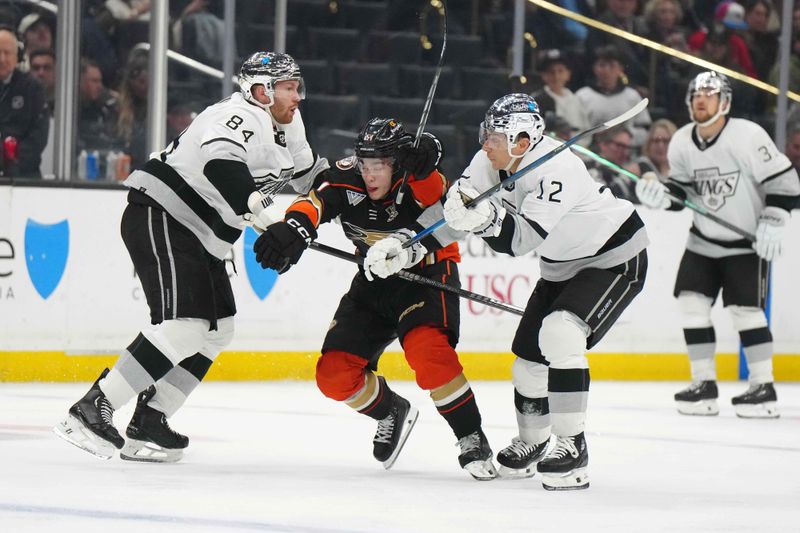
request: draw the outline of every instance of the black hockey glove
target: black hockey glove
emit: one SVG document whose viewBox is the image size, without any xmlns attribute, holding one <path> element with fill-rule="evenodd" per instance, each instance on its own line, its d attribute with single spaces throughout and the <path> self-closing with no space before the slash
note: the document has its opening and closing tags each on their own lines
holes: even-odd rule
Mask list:
<svg viewBox="0 0 800 533">
<path fill-rule="evenodd" d="M 436 137 L 431 134 L 426 132 L 421 135 L 419 146 L 415 149 L 412 140 L 397 147 L 397 162 L 399 168 L 411 174 L 417 179 L 425 179 L 437 167 L 440 162 L 443 155 L 443 150 L 440 142 Z"/>
<path fill-rule="evenodd" d="M 316 230 L 308 217 L 300 213 L 289 213 L 283 221 L 277 222 L 267 227 L 254 243 L 254 250 L 257 262 L 264 268 L 270 268 L 282 274 L 288 271 L 292 266 L 298 262 L 302 254 L 309 245 L 317 236 Z"/>
</svg>

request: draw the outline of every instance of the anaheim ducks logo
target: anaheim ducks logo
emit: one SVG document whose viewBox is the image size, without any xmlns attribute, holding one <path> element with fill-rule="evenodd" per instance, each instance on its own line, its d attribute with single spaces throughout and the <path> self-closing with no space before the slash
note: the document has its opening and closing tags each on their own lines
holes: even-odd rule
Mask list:
<svg viewBox="0 0 800 533">
<path fill-rule="evenodd" d="M 339 169 L 344 171 L 349 170 L 355 167 L 357 162 L 357 158 L 354 154 L 354 156 L 347 157 L 336 161 L 336 167 Z"/>
<path fill-rule="evenodd" d="M 348 222 L 343 222 L 343 228 L 348 239 L 365 243 L 369 246 L 374 245 L 379 240 L 389 236 L 393 231 L 374 231 L 366 230 Z"/>
</svg>

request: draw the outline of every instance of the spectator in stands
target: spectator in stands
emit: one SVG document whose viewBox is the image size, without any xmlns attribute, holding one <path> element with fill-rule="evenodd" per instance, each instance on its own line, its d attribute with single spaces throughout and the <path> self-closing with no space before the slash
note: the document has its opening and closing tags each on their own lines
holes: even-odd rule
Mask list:
<svg viewBox="0 0 800 533">
<path fill-rule="evenodd" d="M 31 75 L 38 79 L 44 88 L 48 114 L 52 117 L 54 112 L 55 72 L 55 55 L 52 49 L 39 49 L 32 52 L 29 56 L 29 71 Z"/>
<path fill-rule="evenodd" d="M 736 66 L 735 69 L 755 78 L 759 77 L 746 44 L 742 37 L 735 32 L 748 28 L 744 19 L 745 13 L 744 8 L 736 2 L 721 2 L 715 11 L 714 22 L 709 29 L 698 30 L 690 36 L 687 42 L 692 53 L 703 56 L 705 42 L 708 36 L 712 36 L 715 40 L 711 50 L 706 49 L 704 54 L 717 55 L 721 53 L 720 41 L 727 42 L 728 46 L 729 63 Z"/>
<path fill-rule="evenodd" d="M 195 111 L 179 97 L 177 97 L 169 102 L 167 113 L 167 139 L 170 140 L 175 138 L 188 127 L 197 115 Z"/>
<path fill-rule="evenodd" d="M 645 36 L 651 40 L 681 51 L 687 51 L 688 47 L 686 42 L 687 30 L 680 23 L 683 18 L 683 10 L 678 0 L 649 0 L 644 9 L 644 17 L 650 32 Z"/>
<path fill-rule="evenodd" d="M 186 55 L 201 62 L 217 67 L 222 66 L 222 58 L 220 52 L 224 47 L 224 21 L 210 10 L 210 0 L 192 0 L 186 6 L 172 28 L 173 40 L 180 51 Z"/>
<path fill-rule="evenodd" d="M 536 68 L 545 84 L 542 89 L 533 94 L 545 117 L 545 123 L 548 124 L 557 116 L 564 118 L 569 124 L 573 130 L 583 130 L 590 126 L 587 114 L 582 103 L 578 98 L 567 86 L 571 78 L 571 70 L 568 60 L 563 52 L 557 49 L 541 50 L 537 56 Z"/>
<path fill-rule="evenodd" d="M 146 20 L 149 18 L 150 4 L 150 0 L 106 0 L 105 6 L 114 18 L 121 20 Z"/>
<path fill-rule="evenodd" d="M 119 148 L 120 140 L 115 131 L 118 114 L 118 98 L 116 94 L 105 87 L 103 83 L 102 75 L 99 65 L 91 59 L 82 58 L 80 62 L 79 89 L 79 122 L 77 150 L 110 149 Z"/>
<path fill-rule="evenodd" d="M 627 79 L 622 63 L 623 59 L 618 49 L 612 45 L 599 48 L 596 52 L 593 67 L 593 71 L 595 78 L 594 83 L 578 90 L 576 94 L 587 113 L 590 124 L 600 124 L 626 111 L 643 99 L 639 93 L 627 85 Z M 640 146 L 644 143 L 651 120 L 649 112 L 645 110 L 629 121 L 627 126 L 633 134 L 633 142 L 634 146 Z"/>
<path fill-rule="evenodd" d="M 29 58 L 30 53 L 39 50 L 49 50 L 54 49 L 54 44 L 55 22 L 52 17 L 38 12 L 32 12 L 21 19 L 18 29 L 18 34 L 22 38 L 26 54 Z"/>
<path fill-rule="evenodd" d="M 792 39 L 791 52 L 789 62 L 789 82 L 788 89 L 795 92 L 800 92 L 800 30 L 796 28 Z M 771 69 L 768 80 L 770 84 L 777 86 L 779 82 L 780 68 L 779 62 L 776 62 Z M 800 19 L 800 6 L 794 12 L 796 18 Z"/>
<path fill-rule="evenodd" d="M 659 180 L 664 181 L 669 177 L 669 164 L 667 156 L 667 151 L 669 143 L 677 128 L 673 122 L 667 119 L 659 119 L 654 122 L 650 128 L 646 141 L 642 148 L 642 153 L 631 165 L 631 171 L 640 176 L 647 172 L 654 172 Z"/>
<path fill-rule="evenodd" d="M 49 124 L 45 95 L 41 84 L 30 74 L 17 69 L 19 58 L 19 45 L 16 34 L 11 27 L 0 28 L 0 135 L 3 141 L 0 161 L 3 175 L 9 177 L 41 177 L 40 170 L 41 154 L 47 143 Z"/>
<path fill-rule="evenodd" d="M 778 51 L 778 34 L 770 30 L 768 25 L 773 6 L 768 0 L 750 0 L 746 7 L 745 22 L 749 28 L 742 35 L 747 46 L 756 70 L 760 79 L 767 79 L 777 57 Z"/>
<path fill-rule="evenodd" d="M 108 87 L 115 83 L 118 69 L 118 65 L 116 49 L 111 37 L 116 27 L 115 21 L 101 0 L 85 0 L 83 7 L 83 14 L 81 28 L 82 55 L 93 60 L 99 65 L 103 75 L 104 82 Z"/>
<path fill-rule="evenodd" d="M 632 172 L 637 168 L 630 161 L 633 148 L 631 131 L 623 127 L 617 127 L 601 132 L 595 136 L 598 151 L 598 155 Z M 626 199 L 634 203 L 640 203 L 635 193 L 635 183 L 630 179 L 620 175 L 615 171 L 591 159 L 587 164 L 589 172 L 595 180 L 609 187 L 616 197 Z"/>
<path fill-rule="evenodd" d="M 646 69 L 648 62 L 649 52 L 643 47 L 637 46 L 626 40 L 598 30 L 591 30 L 587 38 L 586 45 L 587 54 L 591 56 L 601 48 L 612 44 L 616 46 L 620 52 L 621 57 L 620 62 L 625 68 L 630 78 L 630 84 L 642 92 L 646 91 L 648 76 Z M 635 15 L 640 5 L 638 0 L 606 0 L 606 10 L 602 12 L 598 19 L 601 22 L 636 35 L 644 36 L 650 33 L 648 26 L 643 17 Z"/>
<path fill-rule="evenodd" d="M 146 129 L 148 80 L 149 80 L 147 55 L 142 53 L 133 53 L 129 59 L 124 72 L 120 90 L 117 125 L 116 133 L 122 144 L 124 152 L 131 156 L 131 169 L 146 161 L 148 155 L 146 145 L 147 136 Z"/>
<path fill-rule="evenodd" d="M 787 156 L 796 170 L 800 171 L 800 123 L 795 122 L 789 124 L 787 128 L 787 133 L 785 151 L 786 156 Z"/>
</svg>

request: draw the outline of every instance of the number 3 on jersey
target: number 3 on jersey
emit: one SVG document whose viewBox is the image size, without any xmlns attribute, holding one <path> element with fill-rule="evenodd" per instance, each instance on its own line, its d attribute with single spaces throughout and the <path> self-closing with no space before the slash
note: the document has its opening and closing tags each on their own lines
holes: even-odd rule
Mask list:
<svg viewBox="0 0 800 533">
<path fill-rule="evenodd" d="M 243 122 L 243 119 L 237 115 L 234 115 L 224 124 L 235 132 Z M 254 135 L 254 132 L 249 130 L 242 130 L 242 134 L 244 135 L 244 142 L 247 143 L 250 137 Z"/>
<path fill-rule="evenodd" d="M 551 180 L 547 188 L 547 201 L 557 203 L 561 203 L 561 200 L 557 197 L 564 187 L 561 181 Z M 545 198 L 545 187 L 544 185 L 545 179 L 541 179 L 539 183 L 539 192 L 536 198 L 542 200 Z"/>
</svg>

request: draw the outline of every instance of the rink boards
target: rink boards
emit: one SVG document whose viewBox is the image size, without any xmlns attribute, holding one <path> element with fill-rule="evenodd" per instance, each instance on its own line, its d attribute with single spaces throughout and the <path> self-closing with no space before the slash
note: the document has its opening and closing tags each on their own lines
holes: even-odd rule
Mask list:
<svg viewBox="0 0 800 533">
<path fill-rule="evenodd" d="M 119 221 L 125 205 L 125 191 L 52 188 L 0 187 L 0 381 L 66 381 L 94 379 L 99 368 L 112 363 L 115 357 L 149 321 L 145 300 L 119 234 Z M 208 379 L 235 380 L 260 379 L 312 379 L 319 348 L 341 295 L 345 292 L 356 269 L 352 264 L 308 249 L 299 264 L 281 278 L 255 265 L 251 250 L 255 235 L 249 229 L 233 248 L 228 267 L 238 306 L 235 338 L 228 351 L 219 356 Z M 670 380 L 689 378 L 677 306 L 671 293 L 691 218 L 689 213 L 655 212 L 641 209 L 652 243 L 649 250 L 650 266 L 645 289 L 605 339 L 589 355 L 593 379 Z M 468 377 L 475 379 L 509 379 L 511 361 L 510 346 L 519 318 L 462 299 L 460 352 Z M 496 255 L 478 238 L 462 242 L 461 280 L 465 288 L 523 308 L 538 277 L 538 260 L 533 254 L 519 258 Z M 800 300 L 800 282 L 792 272 L 800 262 L 800 251 L 797 245 L 800 224 L 795 217 L 786 239 L 784 254 L 774 265 L 770 311 L 776 351 L 775 379 L 800 381 L 800 334 L 792 304 Z M 738 336 L 721 306 L 716 304 L 713 315 L 718 339 L 719 379 L 738 378 Z M 381 361 L 381 372 L 397 378 L 414 379 L 395 343 Z M 322 226 L 318 241 L 349 251 L 353 249 L 337 225 Z M 290 196 L 280 197 L 287 204 Z"/>
</svg>

